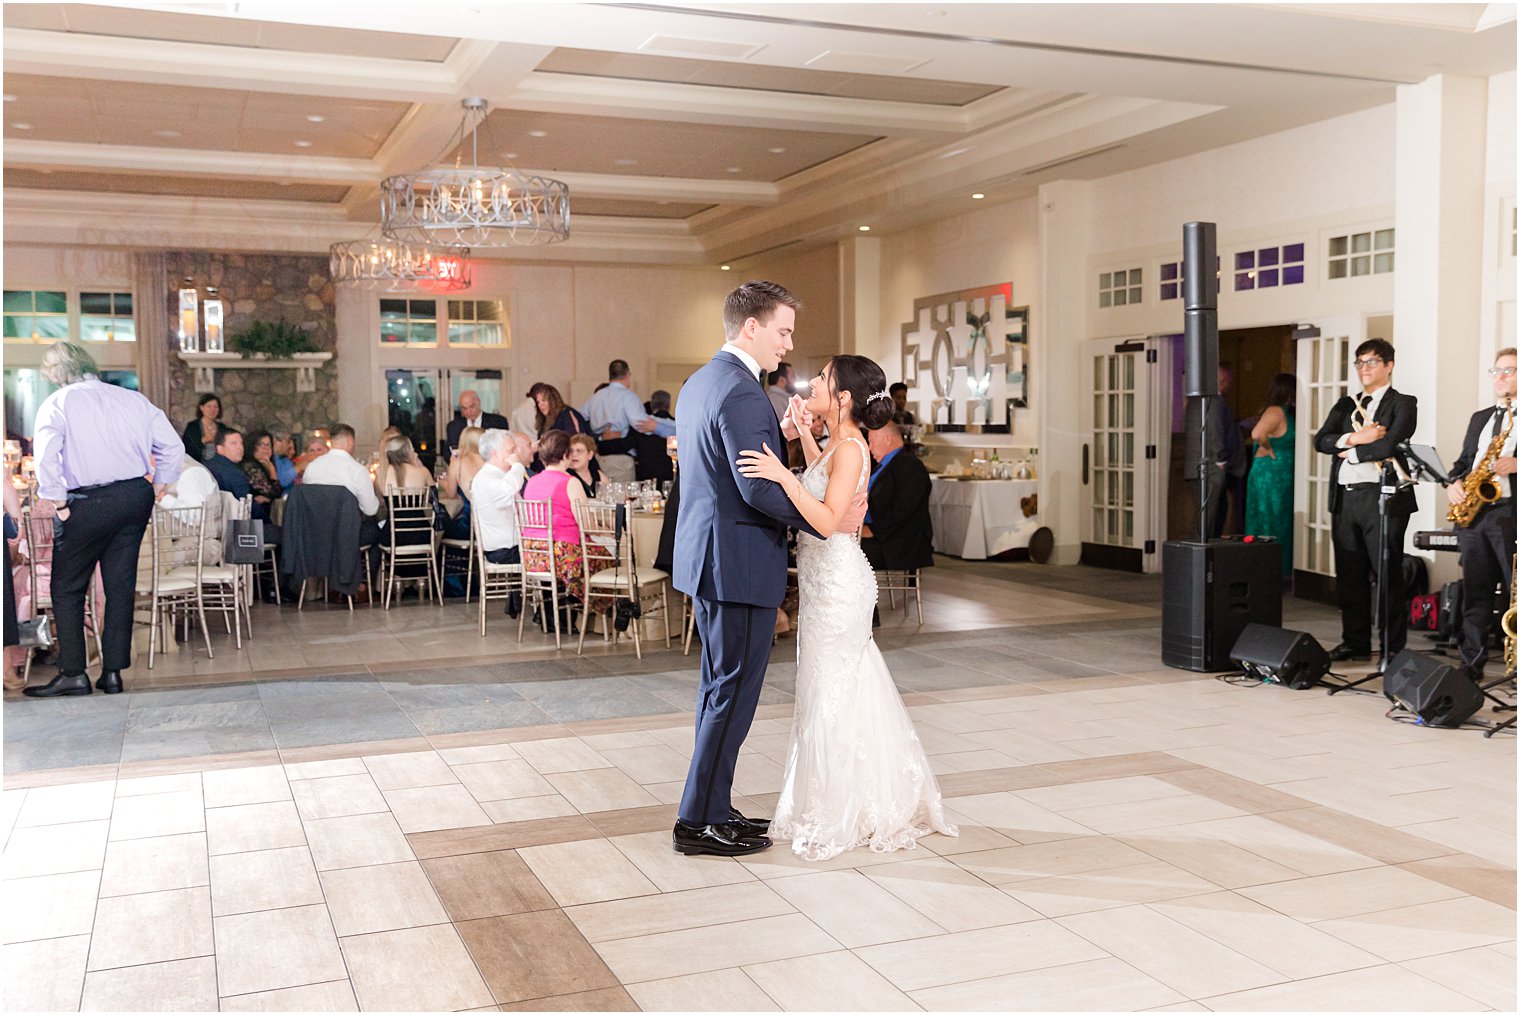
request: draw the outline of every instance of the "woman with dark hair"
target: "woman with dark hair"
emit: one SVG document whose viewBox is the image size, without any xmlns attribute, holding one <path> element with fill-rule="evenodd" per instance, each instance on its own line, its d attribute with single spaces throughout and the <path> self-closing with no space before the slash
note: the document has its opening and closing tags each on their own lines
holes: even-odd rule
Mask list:
<svg viewBox="0 0 1520 1015">
<path fill-rule="evenodd" d="M 280 497 L 283 492 L 274 460 L 272 435 L 266 430 L 253 434 L 248 443 L 248 453 L 241 465 L 243 472 L 248 476 L 255 504 L 264 505 L 266 513 L 269 504 Z"/>
<path fill-rule="evenodd" d="M 566 405 L 557 389 L 549 384 L 540 381 L 531 387 L 527 395 L 534 400 L 536 411 L 535 422 L 539 439 L 551 430 L 562 431 L 568 435 L 591 432 L 589 423 L 579 411 Z"/>
<path fill-rule="evenodd" d="M 570 471 L 570 438 L 561 431 L 550 429 L 541 440 L 538 448 L 544 470 L 529 478 L 520 495 L 521 500 L 548 500 L 555 544 L 553 551 L 554 571 L 573 601 L 580 602 L 585 594 L 581 533 L 573 505 L 588 499 L 582 485 Z M 525 564 L 532 570 L 547 570 L 550 549 L 544 529 L 525 528 L 521 533 L 521 544 Z M 613 555 L 604 547 L 593 544 L 589 551 L 595 556 L 605 556 L 610 567 Z"/>
<path fill-rule="evenodd" d="M 803 532 L 798 534 L 797 561 L 800 596 L 796 709 L 781 791 L 769 829 L 772 836 L 791 840 L 793 854 L 808 860 L 824 860 L 861 845 L 879 852 L 915 847 L 917 838 L 935 832 L 954 835 L 929 760 L 872 634 L 871 614 L 878 598 L 875 576 L 855 536 L 838 530 L 856 494 L 866 488 L 870 459 L 862 433 L 888 424 L 895 411 L 882 369 L 867 357 L 841 355 L 833 357 L 812 383 L 809 400 L 794 396 L 788 408 L 809 464 L 801 478 L 794 476 L 769 447 L 740 453 L 739 470 L 744 476 L 775 481 L 822 539 Z M 821 452 L 810 431 L 813 418 L 822 419 L 829 432 L 828 450 Z"/>
<path fill-rule="evenodd" d="M 1282 574 L 1291 576 L 1293 565 L 1293 492 L 1296 430 L 1295 426 L 1296 376 L 1290 373 L 1280 373 L 1271 380 L 1265 405 L 1250 435 L 1256 443 L 1256 453 L 1247 481 L 1245 533 L 1250 535 L 1271 537 L 1282 544 Z"/>
<path fill-rule="evenodd" d="M 187 424 L 182 433 L 182 439 L 188 456 L 200 462 L 210 461 L 216 454 L 216 445 L 221 434 L 231 429 L 220 421 L 222 409 L 219 397 L 213 393 L 206 393 L 199 398 L 196 419 Z"/>
</svg>

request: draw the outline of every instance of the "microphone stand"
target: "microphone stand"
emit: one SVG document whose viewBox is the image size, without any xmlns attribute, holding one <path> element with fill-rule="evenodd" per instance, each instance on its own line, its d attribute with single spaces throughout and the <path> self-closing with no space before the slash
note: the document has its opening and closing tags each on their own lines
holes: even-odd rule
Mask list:
<svg viewBox="0 0 1520 1015">
<path fill-rule="evenodd" d="M 1398 490 L 1398 478 L 1390 458 L 1380 464 L 1380 480 L 1378 505 L 1379 525 L 1378 545 L 1381 558 L 1377 566 L 1375 599 L 1377 603 L 1378 615 L 1380 655 L 1376 668 L 1361 679 L 1333 686 L 1327 693 L 1332 696 L 1340 691 L 1352 689 L 1384 675 L 1389 661 L 1388 625 L 1389 615 L 1387 569 L 1393 564 L 1391 551 L 1387 545 L 1387 513 L 1390 500 Z"/>
</svg>

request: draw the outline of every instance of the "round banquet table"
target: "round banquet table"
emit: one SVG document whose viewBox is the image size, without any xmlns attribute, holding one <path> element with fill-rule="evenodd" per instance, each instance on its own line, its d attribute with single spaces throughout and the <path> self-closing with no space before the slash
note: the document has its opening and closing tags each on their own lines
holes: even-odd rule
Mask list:
<svg viewBox="0 0 1520 1015">
<path fill-rule="evenodd" d="M 1037 509 L 1031 514 L 1026 514 L 1025 500 L 1036 495 L 1038 488 L 1037 480 L 990 480 L 960 479 L 934 476 L 929 502 L 929 512 L 933 527 L 934 551 L 972 560 L 982 560 L 1012 549 L 1027 548 L 1031 536 L 1041 525 L 1037 504 L 1028 505 Z"/>
</svg>

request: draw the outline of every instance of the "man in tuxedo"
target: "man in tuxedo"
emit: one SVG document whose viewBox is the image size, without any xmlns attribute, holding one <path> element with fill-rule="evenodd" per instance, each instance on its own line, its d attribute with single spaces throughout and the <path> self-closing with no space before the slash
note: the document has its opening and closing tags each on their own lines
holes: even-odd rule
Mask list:
<svg viewBox="0 0 1520 1015">
<path fill-rule="evenodd" d="M 1501 497 L 1480 510 L 1470 525 L 1458 530 L 1463 580 L 1463 624 L 1460 648 L 1462 661 L 1474 678 L 1481 679 L 1488 656 L 1488 640 L 1493 621 L 1497 585 L 1511 586 L 1517 532 L 1514 490 L 1516 467 L 1516 437 L 1513 427 L 1516 390 L 1516 348 L 1500 349 L 1491 369 L 1495 403 L 1472 414 L 1461 454 L 1451 469 L 1452 484 L 1446 489 L 1450 504 L 1459 505 L 1465 498 L 1463 479 L 1475 468 L 1499 433 L 1509 432 L 1492 467 Z"/>
<path fill-rule="evenodd" d="M 445 446 L 442 450 L 446 462 L 451 459 L 453 449 L 458 447 L 464 429 L 472 426 L 484 429 L 510 429 L 507 418 L 497 413 L 482 412 L 481 401 L 477 392 L 471 389 L 460 392 L 457 415 L 447 425 Z"/>
<path fill-rule="evenodd" d="M 1353 363 L 1362 392 L 1339 400 L 1314 438 L 1315 450 L 1332 457 L 1329 498 L 1336 574 L 1343 626 L 1341 643 L 1328 653 L 1333 661 L 1371 658 L 1374 578 L 1381 568 L 1386 585 L 1388 648 L 1391 655 L 1404 648 L 1408 619 L 1403 578 L 1402 558 L 1408 519 L 1417 507 L 1412 485 L 1404 483 L 1388 502 L 1386 539 L 1380 544 L 1379 499 L 1385 461 L 1395 458 L 1398 446 L 1411 438 L 1417 425 L 1417 399 L 1391 388 L 1395 350 L 1385 339 L 1371 339 L 1358 346 Z M 1389 462 L 1396 483 L 1403 471 Z"/>
<path fill-rule="evenodd" d="M 861 548 L 874 570 L 906 571 L 933 566 L 932 527 L 928 506 L 932 483 L 924 464 L 910 451 L 906 451 L 902 432 L 896 423 L 890 422 L 881 428 L 869 432 L 868 440 L 875 469 L 868 480 L 868 510 L 861 532 Z M 873 615 L 873 624 L 879 624 L 879 616 Z"/>
<path fill-rule="evenodd" d="M 777 611 L 786 590 L 786 528 L 795 527 L 816 535 L 777 484 L 743 476 L 738 469 L 741 451 L 780 447 L 784 435 L 796 437 L 794 419 L 778 420 L 764 389 L 764 378 L 791 349 L 797 299 L 780 284 L 751 280 L 728 294 L 724 306 L 725 346 L 684 384 L 678 428 L 681 500 L 675 535 L 673 585 L 691 597 L 702 648 L 694 749 L 673 832 L 673 849 L 684 854 L 744 855 L 770 847 L 769 820 L 747 818 L 732 807 L 731 792 L 738 753 L 752 722 L 767 666 Z M 854 531 L 864 510 L 864 498 L 857 498 L 856 513 L 842 523 L 841 530 Z"/>
</svg>

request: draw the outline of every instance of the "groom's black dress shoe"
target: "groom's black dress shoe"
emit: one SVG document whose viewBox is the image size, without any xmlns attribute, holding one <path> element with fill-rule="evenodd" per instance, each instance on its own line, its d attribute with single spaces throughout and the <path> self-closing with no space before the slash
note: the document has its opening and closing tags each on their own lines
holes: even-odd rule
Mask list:
<svg viewBox="0 0 1520 1015">
<path fill-rule="evenodd" d="M 114 670 L 103 671 L 95 684 L 96 688 L 107 694 L 118 694 L 123 692 L 123 683 L 120 671 Z"/>
<path fill-rule="evenodd" d="M 47 684 L 39 687 L 28 687 L 23 690 L 24 695 L 36 698 L 45 698 L 65 696 L 79 696 L 92 694 L 92 690 L 88 674 L 66 675 L 60 674 Z"/>
<path fill-rule="evenodd" d="M 737 856 L 750 854 L 769 848 L 772 843 L 768 837 L 751 835 L 736 824 L 729 823 L 700 826 L 686 824 L 678 820 L 673 829 L 673 850 L 686 855 L 709 855 Z"/>
<path fill-rule="evenodd" d="M 1330 660 L 1335 662 L 1357 660 L 1371 660 L 1371 650 L 1364 648 L 1358 649 L 1343 643 L 1337 645 L 1327 653 Z"/>
<path fill-rule="evenodd" d="M 729 824 L 736 826 L 746 833 L 751 836 L 766 836 L 769 830 L 771 821 L 763 818 L 757 819 L 748 818 L 735 809 L 731 808 L 729 814 Z"/>
</svg>

